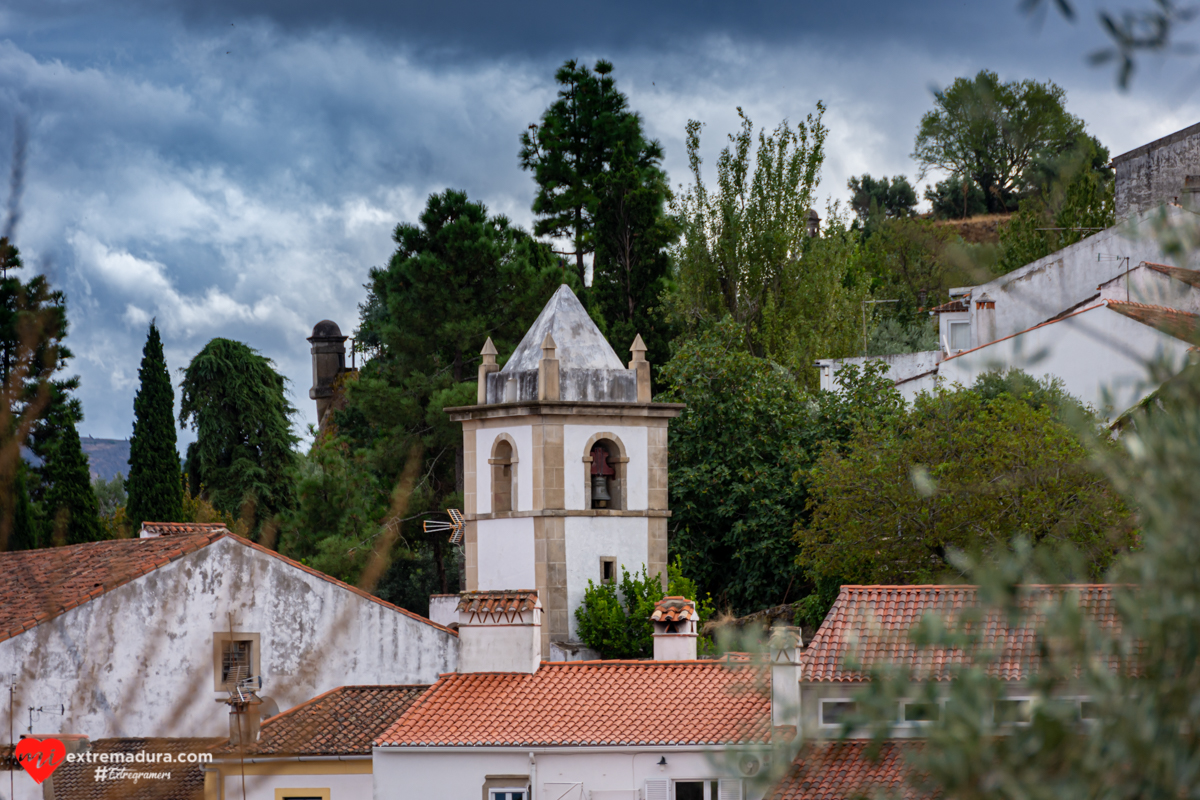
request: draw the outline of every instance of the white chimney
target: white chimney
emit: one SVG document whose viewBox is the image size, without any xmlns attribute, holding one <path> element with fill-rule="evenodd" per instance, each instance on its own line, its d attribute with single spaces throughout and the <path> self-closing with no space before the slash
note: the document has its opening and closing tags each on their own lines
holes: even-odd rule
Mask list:
<svg viewBox="0 0 1200 800">
<path fill-rule="evenodd" d="M 996 320 L 995 301 L 984 292 L 975 301 L 975 329 L 978 335 L 972 344 L 977 347 L 996 341 Z"/>
<path fill-rule="evenodd" d="M 668 596 L 657 602 L 651 620 L 653 624 L 654 661 L 696 660 L 697 654 L 698 622 L 699 618 L 693 601 L 680 597 Z"/>
<path fill-rule="evenodd" d="M 500 672 L 535 673 L 541 659 L 541 620 L 542 608 L 536 590 L 493 590 L 462 592 L 458 601 L 459 673 Z"/>
<path fill-rule="evenodd" d="M 774 626 L 771 631 L 769 650 L 771 667 L 772 719 L 772 726 L 799 726 L 800 716 L 800 658 L 802 650 L 801 628 L 786 626 Z"/>
</svg>

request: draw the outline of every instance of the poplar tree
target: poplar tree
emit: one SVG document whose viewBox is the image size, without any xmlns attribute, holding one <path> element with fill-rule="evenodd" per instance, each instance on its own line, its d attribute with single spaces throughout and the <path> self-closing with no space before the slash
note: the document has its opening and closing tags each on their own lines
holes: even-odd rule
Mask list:
<svg viewBox="0 0 1200 800">
<path fill-rule="evenodd" d="M 139 370 L 140 387 L 134 402 L 135 421 L 130 446 L 129 476 L 125 483 L 127 494 L 126 517 L 132 530 L 137 530 L 143 521 L 179 521 L 182 511 L 182 492 L 174 417 L 174 394 L 165 360 L 161 338 L 156 323 L 152 319 Z"/>
</svg>

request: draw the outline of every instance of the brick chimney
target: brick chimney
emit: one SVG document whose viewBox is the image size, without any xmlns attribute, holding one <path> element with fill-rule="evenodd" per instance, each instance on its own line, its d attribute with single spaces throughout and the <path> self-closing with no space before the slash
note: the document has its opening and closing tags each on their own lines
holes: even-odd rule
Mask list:
<svg viewBox="0 0 1200 800">
<path fill-rule="evenodd" d="M 668 596 L 657 602 L 651 620 L 653 624 L 654 660 L 661 661 L 694 660 L 697 658 L 698 617 L 694 602 L 683 597 Z"/>
<path fill-rule="evenodd" d="M 462 591 L 458 601 L 459 673 L 508 672 L 535 673 L 541 662 L 541 623 L 542 608 L 536 590 Z"/>
</svg>

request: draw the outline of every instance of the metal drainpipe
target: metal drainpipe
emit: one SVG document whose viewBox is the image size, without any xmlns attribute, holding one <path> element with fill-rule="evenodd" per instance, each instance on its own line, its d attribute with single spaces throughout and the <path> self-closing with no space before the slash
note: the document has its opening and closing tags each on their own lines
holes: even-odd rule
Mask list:
<svg viewBox="0 0 1200 800">
<path fill-rule="evenodd" d="M 530 775 L 531 785 L 530 794 L 531 800 L 537 800 L 537 770 L 536 757 L 534 753 L 530 751 L 529 755 L 530 767 Z"/>
<path fill-rule="evenodd" d="M 205 766 L 201 768 L 203 773 L 215 773 L 217 778 L 217 800 L 224 800 L 224 782 L 221 770 L 217 767 Z"/>
</svg>

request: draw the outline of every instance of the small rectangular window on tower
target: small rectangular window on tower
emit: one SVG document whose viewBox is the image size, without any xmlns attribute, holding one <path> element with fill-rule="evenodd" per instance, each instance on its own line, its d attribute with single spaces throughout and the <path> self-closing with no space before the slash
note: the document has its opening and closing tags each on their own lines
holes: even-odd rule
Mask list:
<svg viewBox="0 0 1200 800">
<path fill-rule="evenodd" d="M 616 557 L 601 557 L 600 562 L 600 584 L 612 584 L 616 582 Z"/>
</svg>

